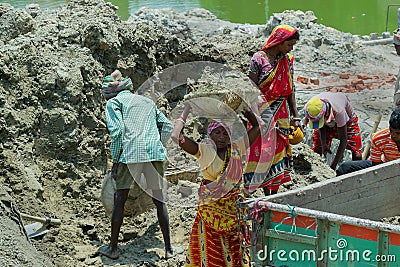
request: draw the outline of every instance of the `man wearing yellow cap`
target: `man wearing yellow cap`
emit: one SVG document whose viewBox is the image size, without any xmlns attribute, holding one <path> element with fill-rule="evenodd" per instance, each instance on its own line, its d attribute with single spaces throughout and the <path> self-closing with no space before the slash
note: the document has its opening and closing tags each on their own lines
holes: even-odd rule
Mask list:
<svg viewBox="0 0 400 267">
<path fill-rule="evenodd" d="M 314 131 L 312 136 L 313 140 L 313 146 L 310 148 L 315 152 L 325 156 L 329 153 L 333 153 L 330 150 L 331 143 L 333 138 L 339 139 L 340 143 L 333 161 L 331 164 L 331 168 L 335 170 L 339 162 L 342 158 L 346 148 L 352 151 L 352 160 L 360 160 L 362 157 L 361 145 L 362 145 L 360 130 L 358 123 L 358 118 L 353 109 L 349 100 L 345 94 L 341 93 L 324 92 L 315 96 L 308 101 L 305 106 L 305 116 L 304 123 L 309 125 Z"/>
</svg>

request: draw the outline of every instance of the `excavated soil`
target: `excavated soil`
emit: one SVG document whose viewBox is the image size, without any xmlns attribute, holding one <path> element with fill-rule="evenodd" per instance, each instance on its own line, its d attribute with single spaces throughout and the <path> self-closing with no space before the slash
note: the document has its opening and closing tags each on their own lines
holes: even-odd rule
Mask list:
<svg viewBox="0 0 400 267">
<path fill-rule="evenodd" d="M 45 10 L 34 4 L 18 10 L 7 4 L 0 4 L 0 157 L 0 176 L 2 203 L 13 203 L 14 211 L 10 212 L 9 204 L 1 205 L 1 229 L 13 224 L 0 238 L 1 251 L 0 262 L 9 260 L 8 264 L 30 266 L 105 266 L 182 266 L 192 224 L 194 220 L 197 180 L 184 175 L 168 188 L 172 243 L 183 251 L 168 261 L 163 258 L 163 243 L 154 208 L 134 218 L 125 218 L 120 237 L 120 258 L 115 261 L 99 256 L 98 249 L 109 242 L 110 222 L 99 199 L 102 180 L 110 168 L 109 138 L 105 124 L 104 111 L 105 101 L 101 95 L 101 79 L 118 67 L 125 76 L 131 77 L 135 87 L 139 87 L 150 77 L 161 71 L 181 63 L 197 61 L 210 61 L 227 65 L 246 74 L 251 55 L 260 48 L 275 25 L 284 22 L 298 28 L 301 37 L 293 52 L 295 59 L 295 74 L 299 111 L 311 96 L 323 90 L 341 91 L 347 94 L 359 115 L 364 141 L 368 140 L 376 115 L 383 114 L 379 128 L 385 127 L 393 106 L 392 101 L 393 90 L 400 59 L 395 55 L 392 44 L 364 46 L 360 37 L 319 24 L 312 12 L 288 11 L 272 16 L 265 25 L 241 25 L 219 20 L 206 10 L 197 9 L 179 14 L 168 9 L 160 10 L 140 9 L 126 21 L 121 21 L 111 4 L 100 1 L 72 1 L 59 9 Z M 293 147 L 295 163 L 292 182 L 284 185 L 281 190 L 288 190 L 333 177 L 334 173 L 323 160 L 308 148 L 310 131 L 307 129 L 306 142 Z M 62 223 L 59 227 L 52 226 L 46 234 L 28 242 L 16 210 L 36 216 L 60 218 Z M 181 86 L 160 98 L 158 102 L 160 109 L 169 115 L 185 96 L 186 89 Z M 196 165 L 194 159 L 172 148 L 170 166 L 180 169 Z M 204 136 L 205 121 L 200 118 L 189 125 L 186 130 L 198 141 Z"/>
</svg>

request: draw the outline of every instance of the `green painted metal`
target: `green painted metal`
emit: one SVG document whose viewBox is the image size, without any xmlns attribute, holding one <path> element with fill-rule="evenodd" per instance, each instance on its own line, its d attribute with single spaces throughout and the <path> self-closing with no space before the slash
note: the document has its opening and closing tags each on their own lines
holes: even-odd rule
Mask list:
<svg viewBox="0 0 400 267">
<path fill-rule="evenodd" d="M 264 255 L 260 256 L 259 252 L 265 249 L 266 245 L 267 243 L 268 245 L 268 238 L 269 237 L 264 234 L 264 229 L 268 229 L 270 224 L 270 211 L 267 212 L 259 214 L 258 222 L 253 221 L 252 228 L 254 233 L 256 233 L 251 236 L 251 242 L 252 246 L 251 251 L 251 258 L 254 264 L 254 267 L 261 267 L 266 266 L 266 260 L 263 259 Z"/>
<path fill-rule="evenodd" d="M 390 245 L 389 246 L 389 252 L 390 252 L 386 258 L 387 262 L 389 262 L 389 266 L 392 267 L 400 267 L 400 246 L 397 246 L 392 244 Z"/>
<path fill-rule="evenodd" d="M 376 241 L 369 240 L 341 235 L 339 237 L 340 240 L 344 241 L 345 245 L 340 250 L 340 254 L 342 265 L 347 264 L 344 266 L 355 267 L 378 267 L 378 263 L 374 259 L 378 252 L 378 247 L 379 243 Z"/>
<path fill-rule="evenodd" d="M 312 237 L 317 237 L 317 233 L 315 230 L 303 227 L 296 226 L 296 229 L 292 228 L 292 226 L 284 224 L 280 224 L 275 222 L 271 222 L 270 227 L 269 229 L 275 231 L 282 231 L 287 233 L 291 233 L 301 235 Z"/>
<path fill-rule="evenodd" d="M 268 209 L 258 214 L 262 221 L 254 226 L 253 230 L 256 230 L 258 235 L 262 235 L 261 239 L 252 240 L 252 249 L 257 248 L 253 253 L 253 259 L 256 267 L 277 266 L 300 267 L 400 267 L 400 247 L 394 238 L 398 238 L 397 234 L 390 239 L 391 233 L 398 233 L 398 229 L 394 226 L 386 225 L 348 217 L 337 215 L 333 216 L 327 213 L 310 211 L 308 215 L 306 209 L 296 209 L 298 214 L 294 214 L 293 210 L 283 205 L 269 204 Z M 274 218 L 274 211 L 280 212 L 279 218 L 283 218 L 280 222 Z M 311 220 L 295 220 L 299 214 Z M 312 220 L 316 220 L 316 228 L 313 230 L 314 223 L 303 224 Z M 376 260 L 378 256 L 385 257 L 386 261 L 380 261 Z M 373 229 L 377 235 L 366 234 Z M 366 233 L 358 232 L 361 228 L 366 228 Z M 357 226 L 353 232 L 351 225 Z"/>
<path fill-rule="evenodd" d="M 281 223 L 271 222 L 268 229 L 265 231 L 267 243 L 267 247 L 268 259 L 265 261 L 263 266 L 285 266 L 308 267 L 315 267 L 315 257 L 316 259 L 315 250 L 317 238 L 317 234 L 315 230 L 307 228 L 299 227 L 294 228 L 293 226 Z"/>
<path fill-rule="evenodd" d="M 381 255 L 389 255 L 389 232 L 379 231 L 378 238 L 378 254 Z M 391 263 L 382 261 L 380 263 L 379 261 L 377 267 L 389 267 Z"/>
<path fill-rule="evenodd" d="M 328 230 L 327 247 L 325 247 L 325 251 L 324 258 L 327 258 L 327 266 L 332 267 L 337 267 L 342 266 L 344 265 L 340 265 L 341 263 L 336 260 L 333 259 L 335 258 L 330 257 L 329 252 L 336 249 L 337 241 L 339 238 L 340 223 L 336 222 L 329 221 L 328 224 Z"/>
<path fill-rule="evenodd" d="M 328 220 L 318 219 L 317 224 L 317 237 L 318 235 L 316 250 L 318 255 L 321 255 L 323 250 L 328 246 L 328 230 L 329 224 Z M 322 258 L 321 260 L 317 261 L 317 267 L 326 267 L 328 266 L 328 262 L 326 258 Z"/>
</svg>

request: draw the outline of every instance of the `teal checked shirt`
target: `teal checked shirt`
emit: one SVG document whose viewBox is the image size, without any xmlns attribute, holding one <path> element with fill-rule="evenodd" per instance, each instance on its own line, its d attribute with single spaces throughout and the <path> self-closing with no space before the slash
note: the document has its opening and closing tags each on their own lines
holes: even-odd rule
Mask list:
<svg viewBox="0 0 400 267">
<path fill-rule="evenodd" d="M 159 111 L 155 103 L 150 99 L 133 93 L 127 90 L 123 90 L 115 97 L 108 100 L 106 106 L 106 122 L 112 141 L 110 147 L 113 163 L 138 163 L 156 161 L 166 161 L 166 150 L 164 146 L 167 141 L 170 137 L 173 129 L 173 126 L 163 113 Z"/>
</svg>

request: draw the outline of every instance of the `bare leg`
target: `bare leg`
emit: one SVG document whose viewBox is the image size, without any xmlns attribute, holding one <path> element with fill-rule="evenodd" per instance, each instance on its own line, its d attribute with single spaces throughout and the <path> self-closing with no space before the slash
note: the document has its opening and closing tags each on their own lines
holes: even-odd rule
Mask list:
<svg viewBox="0 0 400 267">
<path fill-rule="evenodd" d="M 129 193 L 129 189 L 119 189 L 114 194 L 114 204 L 111 221 L 111 233 L 110 244 L 105 250 L 100 252 L 103 255 L 108 257 L 112 259 L 118 259 L 118 253 L 117 248 L 118 238 L 124 215 L 124 206 L 127 199 Z"/>
<path fill-rule="evenodd" d="M 166 258 L 173 256 L 173 253 L 171 245 L 170 236 L 170 231 L 169 220 L 168 211 L 166 205 L 163 201 L 163 197 L 162 190 L 153 190 L 153 202 L 156 206 L 157 210 L 157 215 L 159 223 L 162 233 L 164 241 L 166 254 Z"/>
</svg>

